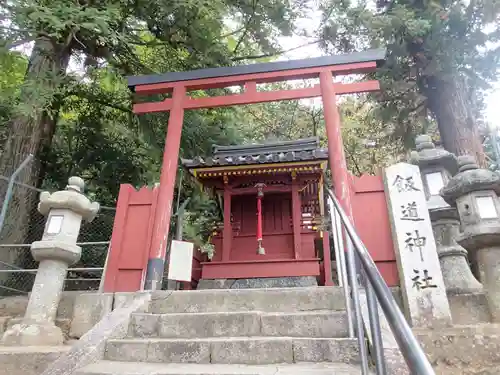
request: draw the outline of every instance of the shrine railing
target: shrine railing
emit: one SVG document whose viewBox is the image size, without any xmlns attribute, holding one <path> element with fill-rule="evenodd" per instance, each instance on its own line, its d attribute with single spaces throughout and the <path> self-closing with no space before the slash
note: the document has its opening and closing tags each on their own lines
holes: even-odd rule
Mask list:
<svg viewBox="0 0 500 375">
<path fill-rule="evenodd" d="M 421 375 L 436 375 L 424 352 L 399 307 L 391 291 L 385 282 L 368 251 L 358 235 L 348 216 L 331 190 L 326 188 L 331 204 L 330 212 L 333 230 L 336 258 L 340 268 L 341 277 L 338 279 L 344 288 L 350 333 L 351 337 L 357 336 L 362 364 L 362 375 L 368 375 L 368 353 L 365 338 L 369 336 L 365 335 L 360 298 L 360 286 L 366 290 L 366 303 L 367 307 L 373 354 L 377 375 L 387 375 L 387 370 L 385 360 L 382 336 L 378 311 L 379 303 L 398 345 L 411 373 Z M 346 252 L 343 248 L 344 243 L 346 244 Z"/>
</svg>

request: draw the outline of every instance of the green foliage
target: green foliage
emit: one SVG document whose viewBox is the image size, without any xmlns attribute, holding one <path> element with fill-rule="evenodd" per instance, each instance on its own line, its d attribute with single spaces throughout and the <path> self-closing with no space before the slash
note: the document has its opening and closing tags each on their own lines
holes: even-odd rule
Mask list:
<svg viewBox="0 0 500 375">
<path fill-rule="evenodd" d="M 300 7 L 290 0 L 236 0 L 140 1 L 109 0 L 105 1 L 21 0 L 0 5 L 0 106 L 0 136 L 7 139 L 0 160 L 0 172 L 8 176 L 28 152 L 35 152 L 41 168 L 32 168 L 29 184 L 43 184 L 43 188 L 56 189 L 64 187 L 68 176 L 76 174 L 85 178 L 89 196 L 105 205 L 114 206 L 120 183 L 130 183 L 138 187 L 158 181 L 168 119 L 168 113 L 136 116 L 131 113 L 132 98 L 123 76 L 187 70 L 224 65 L 231 65 L 263 56 L 272 56 L 278 49 L 277 36 L 290 34 Z M 244 143 L 246 133 L 237 128 L 242 118 L 237 110 L 229 108 L 186 111 L 180 152 L 183 157 L 210 154 L 213 144 Z M 176 190 L 176 197 L 181 203 L 187 196 L 194 196 L 188 207 L 187 232 L 191 226 L 196 229 L 185 235 L 196 241 L 204 241 L 220 218 L 217 203 L 203 196 L 191 181 L 183 179 L 181 189 Z M 21 54 L 9 51 L 30 41 L 35 43 L 29 61 Z M 175 216 L 171 219 L 175 230 Z"/>
<path fill-rule="evenodd" d="M 19 95 L 19 89 L 23 80 L 27 65 L 27 59 L 21 54 L 17 52 L 0 51 L 0 144 L 4 142 L 7 129 L 6 125 L 12 115 L 12 109 L 17 103 L 17 99 Z"/>
<path fill-rule="evenodd" d="M 210 238 L 216 229 L 217 230 L 223 222 L 222 213 L 216 197 L 214 200 L 205 194 L 197 187 L 191 190 L 191 200 L 186 213 L 183 225 L 183 236 L 194 243 L 196 247 L 204 248 L 209 251 L 210 246 L 205 246 L 210 243 Z"/>
<path fill-rule="evenodd" d="M 35 49 L 31 57 L 30 68 L 33 74 L 27 75 L 21 86 L 15 74 L 6 69 L 5 82 L 0 82 L 1 94 L 0 105 L 16 115 L 7 118 L 2 110 L 2 128 L 17 119 L 33 117 L 32 121 L 42 121 L 36 126 L 53 129 L 54 139 L 49 141 L 50 149 L 49 153 L 36 155 L 46 167 L 44 179 L 47 186 L 59 186 L 68 173 L 78 173 L 91 180 L 90 189 L 98 198 L 107 202 L 115 198 L 119 182 L 139 184 L 157 179 L 168 114 L 137 116 L 130 114 L 131 97 L 123 79 L 124 75 L 194 69 L 207 66 L 228 65 L 245 58 L 242 53 L 259 54 L 276 52 L 276 35 L 289 34 L 298 10 L 287 0 L 277 1 L 220 0 L 213 2 L 199 0 L 179 1 L 137 1 L 133 3 L 121 0 L 72 2 L 68 1 L 22 0 L 0 6 L 1 18 L 8 20 L 0 30 L 0 45 L 6 50 L 31 40 L 35 40 Z M 240 140 L 232 126 L 232 109 L 190 111 L 186 115 L 181 154 L 209 152 L 212 143 L 228 143 Z M 65 60 L 70 59 L 79 66 L 78 74 L 69 74 L 46 62 L 45 56 Z M 43 113 L 49 113 L 48 118 L 55 119 L 53 124 L 44 124 Z M 37 140 L 33 138 L 31 148 L 37 150 Z M 3 85 L 9 85 L 16 91 L 3 90 Z M 9 66 L 15 69 L 15 63 L 6 61 Z M 16 102 L 22 94 L 23 100 Z"/>
<path fill-rule="evenodd" d="M 368 102 L 349 98 L 342 103 L 341 110 L 343 136 L 345 153 L 349 169 L 354 175 L 371 174 L 378 174 L 382 168 L 392 163 L 405 154 L 404 144 L 393 141 L 391 129 L 382 121 L 378 118 L 374 116 L 374 106 Z"/>
<path fill-rule="evenodd" d="M 377 107 L 365 97 L 356 98 L 346 97 L 341 100 L 339 107 L 342 123 L 342 134 L 348 167 L 351 172 L 357 175 L 366 173 L 373 174 L 386 165 L 395 160 L 406 151 L 400 142 L 394 142 L 393 138 L 394 130 L 382 120 L 376 116 Z M 322 147 L 327 147 L 327 141 L 322 106 L 295 100 L 260 104 L 242 107 L 240 114 L 245 120 L 244 126 L 246 137 L 249 141 L 258 143 L 267 141 L 290 140 L 318 136 Z M 288 85 L 269 85 L 266 89 L 275 89 L 279 87 L 286 89 Z"/>
<path fill-rule="evenodd" d="M 490 131 L 490 132 L 485 139 L 484 144 L 483 144 L 488 161 L 488 166 L 490 170 L 500 171 L 500 138 L 497 131 Z"/>
<path fill-rule="evenodd" d="M 500 4 L 497 0 L 475 1 L 466 2 L 453 0 L 428 1 L 412 0 L 377 1 L 376 5 L 368 0 L 358 2 L 327 0 L 322 5 L 324 16 L 320 33 L 324 49 L 331 52 L 338 51 L 346 52 L 373 47 L 387 47 L 387 62 L 375 77 L 381 81 L 383 92 L 374 96 L 374 114 L 392 130 L 393 138 L 402 140 L 407 147 L 413 146 L 414 135 L 438 126 L 445 146 L 457 152 L 464 151 L 452 142 L 460 143 L 454 129 L 459 132 L 468 129 L 473 137 L 482 126 L 483 92 L 496 77 L 500 61 L 498 42 L 500 37 Z"/>
</svg>

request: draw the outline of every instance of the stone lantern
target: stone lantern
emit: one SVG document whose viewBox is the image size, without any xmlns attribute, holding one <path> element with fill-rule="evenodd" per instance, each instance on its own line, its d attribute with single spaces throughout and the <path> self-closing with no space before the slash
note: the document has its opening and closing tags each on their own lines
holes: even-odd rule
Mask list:
<svg viewBox="0 0 500 375">
<path fill-rule="evenodd" d="M 482 286 L 475 278 L 468 264 L 467 250 L 460 246 L 456 241 L 460 231 L 460 222 L 457 210 L 449 205 L 439 194 L 440 190 L 446 185 L 458 170 L 458 163 L 455 155 L 443 149 L 435 147 L 430 136 L 422 135 L 416 138 L 416 150 L 411 155 L 411 162 L 419 166 L 421 173 L 434 235 L 435 239 L 446 291 L 452 294 L 464 294 L 477 292 L 482 290 Z"/>
<path fill-rule="evenodd" d="M 411 163 L 418 165 L 421 171 L 424 188 L 427 200 L 439 201 L 442 202 L 440 195 L 440 191 L 447 183 L 450 179 L 458 170 L 457 159 L 455 155 L 441 148 L 436 148 L 430 136 L 426 135 L 420 135 L 415 139 L 416 146 L 416 150 L 411 153 Z"/>
<path fill-rule="evenodd" d="M 445 201 L 456 206 L 461 220 L 462 232 L 456 241 L 469 251 L 475 253 L 479 270 L 480 279 L 483 284 L 492 316 L 494 321 L 500 321 L 500 203 L 499 199 L 500 189 L 500 175 L 486 169 L 479 169 L 473 157 L 469 156 L 462 156 L 458 158 L 459 164 L 459 173 L 453 177 L 445 187 L 441 190 L 441 194 Z"/>
<path fill-rule="evenodd" d="M 81 256 L 81 248 L 76 245 L 82 220 L 90 221 L 94 219 L 99 209 L 99 204 L 91 201 L 83 195 L 84 181 L 78 177 L 71 177 L 65 190 L 53 193 L 45 192 L 41 193 L 38 209 L 42 215 L 48 216 L 41 241 L 32 242 L 31 251 L 34 259 L 40 262 L 24 318 L 21 323 L 15 325 L 5 332 L 1 342 L 5 345 L 18 346 L 41 346 L 59 345 L 63 344 L 64 338 L 61 329 L 55 326 L 55 319 L 69 266 L 77 262 Z"/>
</svg>

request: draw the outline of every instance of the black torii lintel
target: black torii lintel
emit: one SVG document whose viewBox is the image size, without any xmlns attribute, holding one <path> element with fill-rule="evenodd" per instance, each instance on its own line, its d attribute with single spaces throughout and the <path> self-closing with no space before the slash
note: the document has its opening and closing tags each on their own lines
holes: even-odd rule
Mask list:
<svg viewBox="0 0 500 375">
<path fill-rule="evenodd" d="M 349 64 L 375 61 L 379 66 L 383 61 L 386 54 L 386 49 L 374 49 L 365 51 L 339 55 L 317 57 L 305 59 L 245 65 L 200 69 L 184 72 L 171 72 L 163 74 L 132 76 L 127 77 L 129 89 L 134 90 L 135 86 L 170 82 L 189 81 L 191 80 L 235 76 L 249 74 L 254 74 L 321 67 L 326 66 Z"/>
</svg>

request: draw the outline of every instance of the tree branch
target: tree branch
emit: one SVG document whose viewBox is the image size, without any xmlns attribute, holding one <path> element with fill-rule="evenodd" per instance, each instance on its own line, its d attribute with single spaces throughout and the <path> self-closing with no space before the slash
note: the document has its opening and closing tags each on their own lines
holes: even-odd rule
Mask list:
<svg viewBox="0 0 500 375">
<path fill-rule="evenodd" d="M 245 26 L 243 26 L 231 32 L 220 36 L 220 39 L 223 39 L 229 37 L 238 33 L 245 29 Z"/>
<path fill-rule="evenodd" d="M 357 171 L 358 175 L 362 175 L 362 172 L 358 164 L 353 155 L 348 148 L 345 148 L 346 153 L 347 151 L 348 156 L 352 161 Z"/>
<path fill-rule="evenodd" d="M 242 35 L 239 39 L 232 53 L 236 54 L 238 49 L 246 36 L 248 32 L 250 24 L 252 21 L 255 14 L 257 4 L 258 0 L 253 0 L 252 3 L 252 14 L 249 18 L 245 24 L 244 29 L 244 31 Z"/>
<path fill-rule="evenodd" d="M 251 60 L 269 57 L 276 57 L 287 53 L 307 46 L 316 44 L 320 42 L 321 40 L 319 39 L 317 40 L 300 45 L 286 50 L 279 51 L 272 53 L 257 55 L 244 56 L 232 58 L 232 61 L 235 62 L 245 60 Z"/>
<path fill-rule="evenodd" d="M 79 89 L 67 93 L 67 96 L 73 96 L 73 95 L 86 100 L 92 103 L 100 104 L 101 105 L 122 111 L 126 113 L 132 113 L 132 109 L 120 105 L 106 100 L 107 99 L 100 98 L 92 93 L 88 92 L 84 90 L 77 90 Z"/>
<path fill-rule="evenodd" d="M 3 47 L 9 50 L 13 49 L 25 44 L 32 42 L 35 38 L 30 37 L 28 38 L 27 38 L 15 41 L 9 42 L 11 43 L 7 42 Z"/>
</svg>

